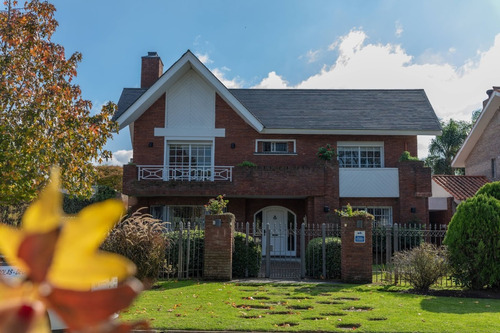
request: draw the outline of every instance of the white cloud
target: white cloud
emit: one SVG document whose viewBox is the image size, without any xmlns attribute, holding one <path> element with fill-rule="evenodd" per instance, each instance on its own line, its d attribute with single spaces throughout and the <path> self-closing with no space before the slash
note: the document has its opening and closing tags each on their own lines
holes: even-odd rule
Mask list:
<svg viewBox="0 0 500 333">
<path fill-rule="evenodd" d="M 119 150 L 112 153 L 112 159 L 107 161 L 102 161 L 104 162 L 99 165 L 110 165 L 121 166 L 128 163 L 132 157 L 132 150 Z"/>
<path fill-rule="evenodd" d="M 316 51 L 310 50 L 305 54 L 307 55 L 299 57 L 302 58 L 306 58 L 308 63 L 313 63 L 317 61 L 321 51 L 319 50 L 314 50 Z"/>
<path fill-rule="evenodd" d="M 329 64 L 325 64 L 319 73 L 311 76 L 294 86 L 289 86 L 285 78 L 279 76 L 273 71 L 255 87 L 269 88 L 344 89 L 424 89 L 437 115 L 444 120 L 451 118 L 463 120 L 471 120 L 471 112 L 481 107 L 481 103 L 486 97 L 485 91 L 494 85 L 498 85 L 500 80 L 500 33 L 496 37 L 492 46 L 487 50 L 478 50 L 476 57 L 467 61 L 462 65 L 457 67 L 445 62 L 441 57 L 431 56 L 431 51 L 418 56 L 418 62 L 399 45 L 393 44 L 373 44 L 367 42 L 368 37 L 363 30 L 354 30 L 336 40 L 329 46 L 330 50 L 338 49 L 338 57 Z M 419 147 L 419 157 L 427 156 L 427 146 L 424 142 Z M 421 142 L 429 140 L 424 137 Z"/>
<path fill-rule="evenodd" d="M 213 61 L 212 61 L 207 53 L 203 54 L 201 54 L 197 53 L 196 56 L 203 64 L 207 65 L 213 63 Z"/>
<path fill-rule="evenodd" d="M 395 31 L 396 38 L 397 36 L 398 38 L 402 36 L 404 30 L 402 25 L 400 21 L 396 21 L 395 26 L 396 30 Z"/>
<path fill-rule="evenodd" d="M 285 80 L 280 76 L 276 74 L 277 73 L 273 71 L 269 73 L 267 77 L 262 80 L 258 85 L 252 87 L 252 88 L 265 89 L 283 89 L 288 88 L 288 82 Z"/>
<path fill-rule="evenodd" d="M 238 77 L 231 79 L 226 78 L 226 73 L 230 71 L 230 69 L 226 67 L 221 67 L 223 68 L 217 68 L 211 69 L 211 72 L 228 88 L 241 88 L 243 85 L 243 81 Z"/>
</svg>

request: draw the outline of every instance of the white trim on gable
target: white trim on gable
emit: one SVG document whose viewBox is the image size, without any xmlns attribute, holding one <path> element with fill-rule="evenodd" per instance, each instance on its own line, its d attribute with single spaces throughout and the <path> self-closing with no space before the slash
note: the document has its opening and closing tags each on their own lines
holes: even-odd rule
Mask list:
<svg viewBox="0 0 500 333">
<path fill-rule="evenodd" d="M 487 104 L 481 113 L 479 118 L 474 125 L 472 129 L 461 148 L 453 160 L 451 166 L 455 168 L 465 168 L 465 162 L 474 148 L 483 133 L 493 117 L 495 116 L 496 112 L 500 112 L 500 92 L 494 91 L 491 96 Z"/>
<path fill-rule="evenodd" d="M 121 129 L 129 125 L 139 118 L 144 112 L 164 94 L 165 94 L 169 87 L 188 71 L 192 69 L 211 86 L 214 87 L 215 91 L 241 116 L 244 121 L 257 131 L 261 132 L 264 128 L 260 121 L 241 104 L 215 76 L 189 49 L 179 60 L 175 63 L 147 90 L 120 116 L 117 120 Z"/>
<path fill-rule="evenodd" d="M 162 136 L 170 138 L 173 137 L 187 137 L 186 134 L 189 133 L 189 137 L 193 137 L 197 138 L 204 137 L 225 137 L 225 129 L 221 129 L 217 128 L 216 129 L 202 128 L 154 128 L 154 136 Z M 193 135 L 194 132 L 197 135 Z"/>
</svg>

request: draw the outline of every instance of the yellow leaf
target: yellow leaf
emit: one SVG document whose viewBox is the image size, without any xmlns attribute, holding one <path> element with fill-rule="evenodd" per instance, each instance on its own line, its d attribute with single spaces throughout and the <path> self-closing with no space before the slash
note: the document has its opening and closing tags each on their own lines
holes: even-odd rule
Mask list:
<svg viewBox="0 0 500 333">
<path fill-rule="evenodd" d="M 50 181 L 48 185 L 40 195 L 39 199 L 34 202 L 26 211 L 22 219 L 22 228 L 27 233 L 42 233 L 53 230 L 59 227 L 61 223 L 62 207 L 62 195 L 59 189 L 60 187 L 59 169 L 54 168 L 51 173 Z"/>
<path fill-rule="evenodd" d="M 0 239 L 2 240 L 0 243 L 0 251 L 5 257 L 10 266 L 14 266 L 20 269 L 25 272 L 28 272 L 28 268 L 24 262 L 18 258 L 17 253 L 19 247 L 24 237 L 24 233 L 18 229 L 16 229 L 0 223 Z"/>
</svg>

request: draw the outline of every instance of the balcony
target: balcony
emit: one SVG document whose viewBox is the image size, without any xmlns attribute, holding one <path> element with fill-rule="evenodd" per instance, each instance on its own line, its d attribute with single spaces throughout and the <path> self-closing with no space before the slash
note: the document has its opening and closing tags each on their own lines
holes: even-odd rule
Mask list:
<svg viewBox="0 0 500 333">
<path fill-rule="evenodd" d="M 141 165 L 137 165 L 138 173 L 138 180 L 152 180 L 175 181 L 232 181 L 232 166 L 198 166 L 194 167 L 190 166 L 175 166 Z"/>
<path fill-rule="evenodd" d="M 198 167 L 194 168 L 157 165 L 131 165 L 124 165 L 123 193 L 132 196 L 212 196 L 219 193 L 235 196 L 276 197 L 302 197 L 323 195 L 325 190 L 325 169 L 321 166 L 264 166 L 252 167 L 230 166 Z M 333 179 L 333 174 L 327 177 Z"/>
<path fill-rule="evenodd" d="M 371 198 L 395 198 L 399 197 L 399 175 L 398 168 L 339 168 L 339 193 L 340 197 L 352 198 L 356 197 Z"/>
</svg>

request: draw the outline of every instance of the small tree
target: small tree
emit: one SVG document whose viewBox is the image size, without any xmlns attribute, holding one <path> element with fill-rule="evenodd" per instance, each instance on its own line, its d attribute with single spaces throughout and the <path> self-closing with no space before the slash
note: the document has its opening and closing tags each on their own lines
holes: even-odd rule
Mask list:
<svg viewBox="0 0 500 333">
<path fill-rule="evenodd" d="M 438 136 L 432 140 L 429 146 L 429 155 L 425 161 L 426 165 L 432 168 L 433 174 L 447 174 L 452 175 L 456 173 L 463 174 L 463 170 L 453 170 L 451 166 L 451 162 L 461 147 L 467 136 L 471 128 L 471 123 L 464 121 L 457 121 L 450 118 L 449 123 L 441 122 L 442 130 L 442 135 Z"/>
<path fill-rule="evenodd" d="M 450 263 L 453 277 L 460 283 L 467 287 L 474 289 L 480 289 L 486 287 L 500 287 L 500 201 L 484 194 L 479 194 L 461 203 L 451 221 L 444 242 L 448 247 Z"/>
</svg>

